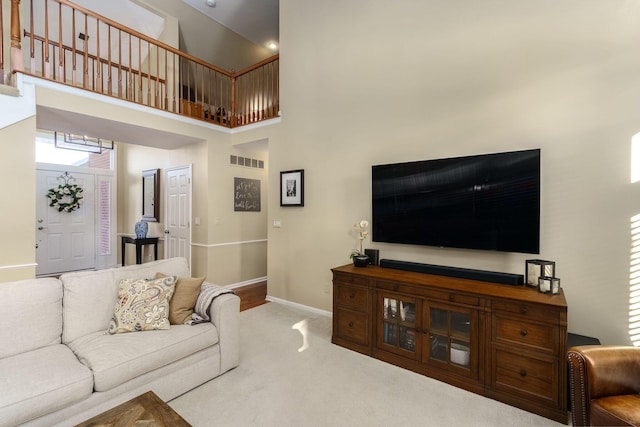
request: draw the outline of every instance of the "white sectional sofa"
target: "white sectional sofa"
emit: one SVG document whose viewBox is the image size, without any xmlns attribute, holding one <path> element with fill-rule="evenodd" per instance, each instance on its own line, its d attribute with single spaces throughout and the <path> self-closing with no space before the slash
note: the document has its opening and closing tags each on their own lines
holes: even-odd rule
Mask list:
<svg viewBox="0 0 640 427">
<path fill-rule="evenodd" d="M 213 300 L 210 309 L 211 322 L 194 325 L 171 325 L 170 329 L 109 335 L 105 334 L 112 316 L 121 278 L 153 278 L 157 272 L 182 277 L 190 277 L 188 263 L 183 257 L 99 271 L 90 271 L 65 274 L 59 279 L 48 278 L 27 280 L 0 284 L 0 426 L 31 425 L 35 426 L 74 425 L 149 390 L 153 391 L 163 400 L 167 401 L 237 366 L 239 358 L 238 318 L 240 298 L 232 294 L 223 294 Z"/>
</svg>

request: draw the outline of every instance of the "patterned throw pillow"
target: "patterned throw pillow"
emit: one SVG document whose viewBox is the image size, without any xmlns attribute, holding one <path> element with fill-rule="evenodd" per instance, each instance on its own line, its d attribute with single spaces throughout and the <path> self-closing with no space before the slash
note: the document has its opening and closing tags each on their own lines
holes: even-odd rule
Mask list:
<svg viewBox="0 0 640 427">
<path fill-rule="evenodd" d="M 176 275 L 152 280 L 140 279 L 122 279 L 119 284 L 118 298 L 114 308 L 114 313 L 107 331 L 110 334 L 152 330 L 169 329 L 170 325 L 168 317 L 169 311 L 169 301 L 175 289 Z"/>
</svg>

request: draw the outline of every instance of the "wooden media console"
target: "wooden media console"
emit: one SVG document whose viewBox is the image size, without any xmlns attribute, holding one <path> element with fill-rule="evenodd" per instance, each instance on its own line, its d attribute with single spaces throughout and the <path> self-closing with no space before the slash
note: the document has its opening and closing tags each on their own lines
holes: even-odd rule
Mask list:
<svg viewBox="0 0 640 427">
<path fill-rule="evenodd" d="M 333 343 L 370 356 L 560 422 L 567 423 L 566 347 L 567 337 L 567 304 L 563 293 L 551 296 L 526 286 L 514 286 L 371 266 L 363 268 L 347 265 L 333 269 Z"/>
</svg>

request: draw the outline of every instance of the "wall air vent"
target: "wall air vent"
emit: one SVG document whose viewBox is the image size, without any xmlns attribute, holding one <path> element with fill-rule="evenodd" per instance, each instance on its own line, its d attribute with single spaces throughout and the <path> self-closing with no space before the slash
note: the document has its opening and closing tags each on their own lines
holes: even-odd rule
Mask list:
<svg viewBox="0 0 640 427">
<path fill-rule="evenodd" d="M 230 165 L 262 169 L 265 167 L 265 163 L 263 160 L 248 158 L 250 157 L 245 157 L 234 155 L 230 155 Z"/>
</svg>

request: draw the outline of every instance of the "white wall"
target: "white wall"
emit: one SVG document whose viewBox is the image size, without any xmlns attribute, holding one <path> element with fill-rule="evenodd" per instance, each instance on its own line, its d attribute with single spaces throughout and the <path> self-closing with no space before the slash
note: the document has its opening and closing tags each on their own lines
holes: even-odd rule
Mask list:
<svg viewBox="0 0 640 427">
<path fill-rule="evenodd" d="M 35 160 L 35 115 L 0 130 L 0 168 L 5 177 L 3 200 L 0 204 L 0 233 L 2 240 L 0 247 L 0 282 L 32 278 L 35 274 L 35 257 L 36 253 L 35 228 L 36 223 L 35 208 L 35 187 L 36 183 Z M 19 102 L 13 97 L 0 95 L 0 111 L 10 111 Z"/>
<path fill-rule="evenodd" d="M 137 0 L 136 2 L 158 11 L 163 11 L 179 21 L 180 50 L 228 71 L 239 71 L 273 55 L 266 47 L 257 45 L 236 33 L 180 0 Z"/>
<path fill-rule="evenodd" d="M 35 96 L 38 106 L 57 109 L 63 122 L 66 111 L 91 117 L 94 126 L 105 128 L 98 118 L 109 121 L 117 134 L 123 135 L 122 130 L 133 124 L 161 132 L 183 135 L 199 142 L 169 150 L 148 147 L 155 144 L 153 132 L 129 144 L 120 143 L 118 154 L 118 234 L 130 234 L 141 213 L 141 170 L 161 168 L 161 221 L 164 221 L 163 179 L 166 168 L 193 165 L 193 177 L 192 217 L 198 217 L 201 223 L 192 227 L 192 274 L 206 277 L 209 281 L 222 285 L 241 283 L 263 279 L 266 275 L 266 225 L 268 202 L 267 171 L 229 166 L 229 154 L 249 155 L 233 146 L 232 136 L 216 127 L 177 116 L 171 118 L 154 110 L 118 102 L 108 102 L 106 97 L 77 91 L 61 90 L 64 86 L 37 86 Z M 0 165 L 11 181 L 6 190 L 6 203 L 0 205 L 0 221 L 4 244 L 0 249 L 0 282 L 33 277 L 35 272 L 35 139 L 38 117 L 31 117 L 0 130 Z M 258 179 L 262 182 L 264 201 L 260 212 L 234 212 L 234 191 L 233 180 L 235 176 Z M 0 105 L 7 109 L 16 108 L 16 97 L 0 96 Z M 162 223 L 151 223 L 150 236 L 163 236 Z M 119 249 L 120 239 L 115 243 Z"/>
<path fill-rule="evenodd" d="M 327 310 L 331 310 L 331 267 L 348 263 L 350 250 L 358 244 L 351 225 L 362 218 L 371 220 L 370 167 L 375 164 L 535 148 L 542 148 L 541 258 L 555 260 L 569 304 L 569 331 L 597 337 L 606 343 L 629 344 L 630 218 L 640 212 L 639 184 L 630 185 L 630 140 L 640 129 L 640 30 L 640 3 L 622 0 L 459 0 L 339 1 L 281 0 L 281 125 L 270 141 L 270 193 L 278 194 L 279 171 L 305 168 L 305 208 L 281 208 L 277 197 L 270 198 L 269 221 L 281 219 L 283 228 L 269 228 L 268 273 L 270 295 Z M 381 257 L 522 274 L 529 255 L 370 243 L 364 245 L 381 249 Z"/>
</svg>

